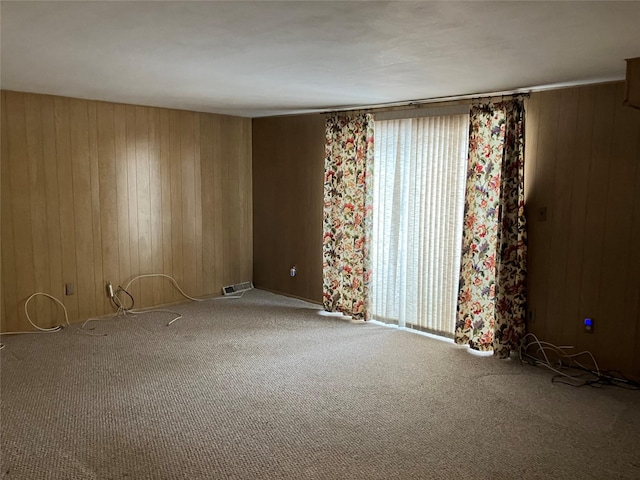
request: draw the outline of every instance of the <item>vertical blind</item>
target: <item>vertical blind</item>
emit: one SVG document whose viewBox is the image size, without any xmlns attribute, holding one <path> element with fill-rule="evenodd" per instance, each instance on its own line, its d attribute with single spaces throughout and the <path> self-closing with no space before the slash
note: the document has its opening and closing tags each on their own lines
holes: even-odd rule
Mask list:
<svg viewBox="0 0 640 480">
<path fill-rule="evenodd" d="M 394 120 L 375 120 L 375 153 L 373 173 L 373 218 L 371 252 L 372 257 L 371 314 L 374 319 L 453 337 L 455 321 L 460 262 L 469 122 L 468 113 Z"/>
</svg>

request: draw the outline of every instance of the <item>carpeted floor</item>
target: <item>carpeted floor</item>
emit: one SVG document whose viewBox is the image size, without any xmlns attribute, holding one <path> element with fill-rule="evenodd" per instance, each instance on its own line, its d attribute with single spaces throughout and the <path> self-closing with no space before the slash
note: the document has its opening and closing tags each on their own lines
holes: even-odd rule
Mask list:
<svg viewBox="0 0 640 480">
<path fill-rule="evenodd" d="M 315 305 L 253 289 L 241 299 L 184 304 L 172 308 L 185 316 L 167 328 L 171 315 L 162 312 L 95 323 L 94 333 L 108 333 L 100 338 L 84 335 L 76 327 L 54 334 L 2 337 L 6 346 L 1 352 L 1 476 L 12 479 L 451 479 L 640 479 L 640 392 L 612 388 L 577 388 L 551 383 L 549 373 L 538 368 L 472 355 L 464 348 L 408 332 L 321 315 Z"/>
</svg>

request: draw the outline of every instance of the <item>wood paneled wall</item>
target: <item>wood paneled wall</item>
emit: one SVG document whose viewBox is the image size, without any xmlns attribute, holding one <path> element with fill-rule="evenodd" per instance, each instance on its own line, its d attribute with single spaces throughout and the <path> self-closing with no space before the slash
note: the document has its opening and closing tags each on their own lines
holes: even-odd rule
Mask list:
<svg viewBox="0 0 640 480">
<path fill-rule="evenodd" d="M 64 302 L 72 322 L 113 312 L 105 293 L 105 281 L 124 285 L 133 276 L 146 273 L 163 273 L 173 276 L 184 291 L 193 296 L 218 294 L 223 285 L 252 279 L 252 226 L 251 119 L 16 92 L 2 91 L 1 229 L 2 255 L 2 331 L 28 330 L 24 309 L 25 298 L 37 291 L 48 293 Z M 156 278 L 136 281 L 130 289 L 139 307 L 176 302 L 182 298 L 168 280 Z M 30 304 L 29 313 L 42 327 L 62 323 L 61 309 L 47 299 L 39 298 Z M 64 283 L 74 283 L 76 294 L 64 296 Z"/>
<path fill-rule="evenodd" d="M 614 83 L 536 93 L 527 101 L 525 189 L 529 226 L 529 307 L 535 316 L 528 328 L 542 339 L 560 345 L 575 345 L 578 350 L 589 349 L 603 368 L 617 369 L 640 378 L 640 249 L 637 244 L 640 237 L 640 111 L 623 106 L 624 83 Z M 587 317 L 594 318 L 595 328 L 592 334 L 584 333 L 583 320 Z M 537 211 L 546 206 L 547 221 L 537 221 Z"/>
<path fill-rule="evenodd" d="M 297 116 L 253 119 L 254 246 L 254 277 L 256 286 L 278 292 L 320 302 L 322 298 L 322 217 L 323 197 L 325 120 L 323 115 L 303 115 Z M 297 276 L 291 279 L 289 271 L 294 264 L 297 268 Z"/>
</svg>

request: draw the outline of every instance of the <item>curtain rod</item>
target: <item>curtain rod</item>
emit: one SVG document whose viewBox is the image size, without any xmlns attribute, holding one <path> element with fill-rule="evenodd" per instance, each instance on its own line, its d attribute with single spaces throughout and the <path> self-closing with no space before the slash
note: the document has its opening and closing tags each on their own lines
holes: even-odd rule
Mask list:
<svg viewBox="0 0 640 480">
<path fill-rule="evenodd" d="M 318 113 L 325 114 L 330 114 L 344 112 L 368 112 L 375 111 L 379 112 L 396 109 L 413 108 L 418 108 L 431 104 L 469 101 L 474 102 L 499 97 L 503 98 L 508 97 L 522 97 L 529 98 L 531 95 L 531 90 L 520 91 L 516 90 L 497 92 L 481 94 L 476 93 L 472 94 L 443 97 L 438 97 L 430 99 L 421 99 L 398 102 L 390 102 L 363 107 L 352 106 L 323 111 Z"/>
<path fill-rule="evenodd" d="M 317 108 L 311 108 L 293 111 L 287 111 L 274 116 L 280 117 L 317 114 L 324 115 L 345 112 L 380 112 L 413 108 L 419 108 L 423 106 L 438 104 L 460 104 L 464 102 L 470 103 L 475 101 L 501 97 L 516 97 L 521 96 L 528 98 L 534 93 L 567 88 L 573 88 L 592 85 L 615 83 L 625 80 L 623 78 L 613 77 L 615 78 L 605 78 L 594 80 L 567 82 L 512 90 L 500 92 L 484 93 L 478 93 L 463 95 L 431 98 L 384 103 L 365 106 L 340 106 Z"/>
</svg>

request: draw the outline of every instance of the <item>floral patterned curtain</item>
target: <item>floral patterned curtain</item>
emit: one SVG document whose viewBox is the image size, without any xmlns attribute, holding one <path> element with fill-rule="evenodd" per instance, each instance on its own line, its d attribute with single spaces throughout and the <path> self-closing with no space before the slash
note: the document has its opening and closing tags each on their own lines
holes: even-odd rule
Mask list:
<svg viewBox="0 0 640 480">
<path fill-rule="evenodd" d="M 494 104 L 490 103 L 471 107 L 470 134 L 459 296 L 456 323 L 455 339 L 458 344 L 469 344 L 471 348 L 484 351 L 493 350 L 496 356 L 503 358 L 518 347 L 525 330 L 526 292 L 526 223 L 524 213 L 524 107 L 521 99 Z"/>
<path fill-rule="evenodd" d="M 371 180 L 369 172 L 372 167 L 374 152 L 374 126 L 372 114 L 358 115 L 332 115 L 326 119 L 326 129 L 323 229 L 323 306 L 328 311 L 338 311 L 357 319 L 368 319 L 368 291 L 370 280 L 368 250 L 371 209 Z"/>
</svg>

